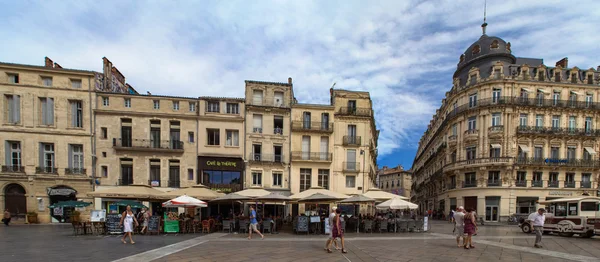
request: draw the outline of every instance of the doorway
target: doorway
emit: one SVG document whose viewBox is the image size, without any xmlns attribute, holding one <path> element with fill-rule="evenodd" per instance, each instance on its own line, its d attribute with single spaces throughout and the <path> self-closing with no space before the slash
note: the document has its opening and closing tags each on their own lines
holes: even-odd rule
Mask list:
<svg viewBox="0 0 600 262">
<path fill-rule="evenodd" d="M 466 209 L 476 209 L 477 207 L 477 197 L 464 197 L 464 206 L 462 206 Z"/>
<path fill-rule="evenodd" d="M 21 185 L 17 184 L 10 184 L 6 186 L 4 191 L 5 197 L 5 208 L 9 210 L 11 217 L 15 220 L 24 219 L 27 211 L 25 192 L 25 189 Z"/>
<path fill-rule="evenodd" d="M 48 193 L 50 205 L 63 201 L 73 201 L 77 200 L 76 197 L 77 191 L 67 186 L 56 186 L 48 189 Z M 71 215 L 75 208 L 66 208 L 58 207 L 56 208 L 50 209 L 50 214 L 53 219 L 58 222 L 65 223 L 71 223 Z"/>
<path fill-rule="evenodd" d="M 499 218 L 499 211 L 500 197 L 486 197 L 485 219 L 487 221 L 494 222 L 498 222 Z"/>
</svg>

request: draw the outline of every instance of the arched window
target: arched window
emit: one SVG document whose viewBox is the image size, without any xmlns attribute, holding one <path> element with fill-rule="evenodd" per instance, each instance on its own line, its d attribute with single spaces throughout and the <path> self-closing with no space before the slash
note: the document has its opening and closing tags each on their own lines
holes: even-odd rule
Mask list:
<svg viewBox="0 0 600 262">
<path fill-rule="evenodd" d="M 477 45 L 472 49 L 472 54 L 474 55 L 480 53 L 480 47 L 481 46 Z"/>
</svg>

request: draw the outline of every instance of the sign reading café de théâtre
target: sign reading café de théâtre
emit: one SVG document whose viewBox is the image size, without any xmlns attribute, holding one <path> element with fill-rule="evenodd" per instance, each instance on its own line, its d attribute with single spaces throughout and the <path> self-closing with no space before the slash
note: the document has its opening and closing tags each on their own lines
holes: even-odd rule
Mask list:
<svg viewBox="0 0 600 262">
<path fill-rule="evenodd" d="M 206 162 L 206 166 L 210 167 L 211 166 L 226 167 L 230 167 L 237 168 L 237 162 L 233 161 L 229 161 L 213 160 L 207 160 Z"/>
<path fill-rule="evenodd" d="M 206 157 L 200 156 L 198 162 L 201 170 L 212 170 L 235 171 L 243 171 L 244 167 L 244 163 L 241 158 L 219 157 Z"/>
</svg>

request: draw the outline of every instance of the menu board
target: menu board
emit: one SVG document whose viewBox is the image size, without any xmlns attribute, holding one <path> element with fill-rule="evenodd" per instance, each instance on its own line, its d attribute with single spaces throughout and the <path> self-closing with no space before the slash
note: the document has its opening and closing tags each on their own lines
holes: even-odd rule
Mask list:
<svg viewBox="0 0 600 262">
<path fill-rule="evenodd" d="M 160 233 L 160 220 L 161 220 L 160 216 L 151 216 L 150 218 L 149 216 L 148 227 L 148 232 L 151 233 Z"/>
<path fill-rule="evenodd" d="M 307 232 L 307 234 L 309 230 L 308 223 L 308 217 L 306 216 L 299 216 L 297 222 L 297 232 Z"/>
<path fill-rule="evenodd" d="M 320 223 L 321 221 L 319 216 L 311 216 L 310 218 L 310 222 L 313 223 Z"/>
<path fill-rule="evenodd" d="M 165 218 L 164 223 L 164 227 L 163 232 L 168 233 L 178 233 L 179 231 L 179 222 L 178 217 L 176 212 L 169 212 L 164 214 Z"/>
<path fill-rule="evenodd" d="M 106 215 L 106 225 L 107 233 L 110 234 L 120 234 L 123 232 L 123 228 L 118 224 L 120 224 L 121 216 L 120 214 L 110 214 Z"/>
<path fill-rule="evenodd" d="M 91 212 L 90 221 L 93 222 L 105 222 L 106 210 L 102 209 L 104 210 L 92 210 Z"/>
</svg>

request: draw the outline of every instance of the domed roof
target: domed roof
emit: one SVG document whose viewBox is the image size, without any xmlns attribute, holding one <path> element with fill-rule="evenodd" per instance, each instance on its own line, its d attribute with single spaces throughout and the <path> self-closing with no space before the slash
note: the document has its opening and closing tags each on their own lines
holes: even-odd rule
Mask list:
<svg viewBox="0 0 600 262">
<path fill-rule="evenodd" d="M 477 58 L 486 56 L 492 54 L 502 54 L 511 55 L 510 44 L 502 39 L 498 37 L 492 36 L 488 36 L 484 34 L 465 51 L 461 57 L 459 62 L 458 67 L 464 65 Z"/>
</svg>

